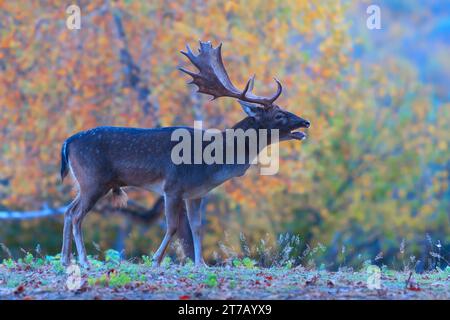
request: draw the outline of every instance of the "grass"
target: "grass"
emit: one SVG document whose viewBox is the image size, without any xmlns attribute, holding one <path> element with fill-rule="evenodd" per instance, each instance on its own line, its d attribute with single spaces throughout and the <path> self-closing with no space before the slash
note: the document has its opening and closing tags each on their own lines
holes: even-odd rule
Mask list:
<svg viewBox="0 0 450 320">
<path fill-rule="evenodd" d="M 406 242 L 402 240 L 399 251 L 401 259 L 394 270 L 380 263 L 383 255 L 379 254 L 372 260 L 361 258 L 351 266 L 345 266 L 346 250 L 344 246 L 341 251 L 341 261 L 334 264 L 338 271 L 330 271 L 326 265 L 317 263 L 326 251 L 326 247 L 319 243 L 312 247 L 303 243 L 298 236 L 286 234 L 279 237 L 274 245 L 263 239 L 252 249 L 248 244 L 245 236 L 241 234 L 239 251 L 228 244 L 219 243 L 220 259 L 218 252 L 214 254 L 215 266 L 207 268 L 196 268 L 191 260 L 182 254 L 181 243 L 175 242 L 172 250 L 177 254 L 174 262 L 169 256 L 164 259 L 160 267 L 154 266 L 151 254 L 127 260 L 117 251 L 110 249 L 103 252 L 98 248 L 101 258 L 89 256 L 90 270 L 78 269 L 79 275 L 68 270 L 60 264 L 60 256 L 42 256 L 39 245 L 35 251 L 36 256 L 24 250 L 21 258 L 14 260 L 5 244 L 0 247 L 9 256 L 0 263 L 0 299 L 203 299 L 450 299 L 450 267 L 443 267 L 449 263 L 442 255 L 440 242 L 434 243 L 428 235 L 430 248 L 437 247 L 429 253 L 433 269 L 420 274 L 414 272 L 417 261 L 415 257 L 406 255 Z M 76 287 L 70 287 L 75 278 Z M 382 267 L 375 266 L 374 262 Z"/>
<path fill-rule="evenodd" d="M 74 291 L 67 288 L 68 279 L 74 276 L 66 273 L 66 269 L 59 263 L 59 256 L 34 257 L 30 252 L 16 261 L 11 258 L 4 259 L 0 265 L 0 299 L 232 299 L 450 299 L 450 266 L 443 270 L 437 269 L 419 275 L 406 268 L 402 271 L 391 270 L 386 267 L 380 269 L 367 262 L 358 270 L 343 268 L 337 272 L 331 272 L 322 267 L 315 267 L 296 265 L 289 259 L 275 263 L 270 267 L 262 267 L 255 259 L 248 257 L 240 258 L 234 257 L 222 265 L 206 268 L 196 268 L 189 259 L 182 263 L 174 263 L 168 257 L 160 267 L 153 266 L 150 255 L 131 261 L 122 260 L 118 251 L 106 250 L 103 261 L 90 257 L 91 268 L 87 270 L 80 269 L 79 285 Z M 372 288 L 370 280 L 371 275 L 380 276 L 380 287 Z M 282 254 L 276 257 L 282 259 Z"/>
</svg>

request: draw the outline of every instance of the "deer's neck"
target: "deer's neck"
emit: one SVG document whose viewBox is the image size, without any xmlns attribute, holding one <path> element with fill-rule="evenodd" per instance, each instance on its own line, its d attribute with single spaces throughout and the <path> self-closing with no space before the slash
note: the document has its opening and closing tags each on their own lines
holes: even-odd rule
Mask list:
<svg viewBox="0 0 450 320">
<path fill-rule="evenodd" d="M 231 132 L 234 132 L 235 136 L 237 135 L 236 130 L 240 129 L 246 132 L 251 129 L 256 131 L 255 134 L 248 135 L 244 140 L 235 137 L 233 146 L 229 145 L 230 141 L 227 136 L 230 131 L 228 130 L 222 131 L 224 144 L 224 156 L 231 151 L 233 152 L 234 161 L 231 165 L 228 161 L 226 163 L 224 158 L 224 163 L 211 167 L 214 178 L 214 184 L 216 185 L 220 184 L 229 179 L 244 175 L 249 168 L 254 159 L 269 143 L 270 139 L 265 139 L 259 136 L 259 129 L 263 129 L 255 119 L 251 117 L 247 117 L 237 123 L 231 128 Z M 242 154 L 243 150 L 245 153 L 245 161 L 243 162 L 238 159 Z M 239 147 L 238 144 L 245 142 L 244 149 L 241 144 Z M 255 137 L 257 149 L 255 151 Z M 252 138 L 247 138 L 252 135 Z"/>
<path fill-rule="evenodd" d="M 244 131 L 248 129 L 253 129 L 257 130 L 260 129 L 260 128 L 256 120 L 252 117 L 246 117 L 237 123 L 231 128 L 234 129 L 243 129 Z"/>
<path fill-rule="evenodd" d="M 226 164 L 222 166 L 219 170 L 230 170 L 230 176 L 240 176 L 244 174 L 254 159 L 268 144 L 268 139 L 262 139 L 259 134 L 259 129 L 262 129 L 258 122 L 253 117 L 247 117 L 237 123 L 231 128 L 233 130 L 226 130 L 222 132 L 224 144 L 224 157 L 228 151 L 229 152 L 233 150 L 234 161 L 232 165 Z M 234 144 L 229 146 L 230 142 L 228 134 L 234 134 L 236 136 L 243 134 L 235 131 L 239 129 L 243 130 L 246 139 L 238 138 L 234 138 Z M 244 151 L 245 163 L 240 162 L 237 158 L 242 157 L 242 151 Z M 248 131 L 246 130 L 253 130 L 256 132 L 246 135 Z M 242 143 L 244 143 L 244 148 L 242 148 Z M 255 145 L 258 147 L 254 150 Z"/>
<path fill-rule="evenodd" d="M 247 117 L 235 124 L 232 128 L 234 130 L 238 129 L 242 129 L 244 131 L 248 131 L 246 130 L 252 129 L 256 131 L 256 137 L 258 149 L 257 148 L 258 153 L 260 152 L 266 147 L 270 144 L 270 133 L 268 130 L 267 135 L 268 133 L 267 139 L 261 139 L 259 132 L 260 129 L 263 129 L 257 121 L 252 117 Z M 248 147 L 249 143 L 254 143 L 253 141 L 251 142 L 247 139 L 246 138 L 245 147 L 246 153 L 248 153 L 249 149 Z"/>
</svg>

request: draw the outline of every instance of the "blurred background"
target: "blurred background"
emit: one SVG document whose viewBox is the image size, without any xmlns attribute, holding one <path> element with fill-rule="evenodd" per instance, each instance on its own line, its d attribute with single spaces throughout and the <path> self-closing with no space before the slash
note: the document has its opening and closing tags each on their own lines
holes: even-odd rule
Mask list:
<svg viewBox="0 0 450 320">
<path fill-rule="evenodd" d="M 60 251 L 62 232 L 62 211 L 75 195 L 69 181 L 61 184 L 59 174 L 61 144 L 66 138 L 79 131 L 102 125 L 150 127 L 193 124 L 193 120 L 203 120 L 206 126 L 223 129 L 243 118 L 244 114 L 236 101 L 225 99 L 210 102 L 185 83 L 190 80 L 176 69 L 188 63 L 179 52 L 187 44 L 196 49 L 198 39 L 223 42 L 223 55 L 231 80 L 242 88 L 250 75 L 256 74 L 255 93 L 266 94 L 274 91 L 273 75 L 281 80 L 285 90 L 278 103 L 289 110 L 311 120 L 307 141 L 281 143 L 280 172 L 274 176 L 260 176 L 256 169 L 217 188 L 208 196 L 204 221 L 204 243 L 206 258 L 213 263 L 237 255 L 259 256 L 286 241 L 293 243 L 289 255 L 308 264 L 334 269 L 344 266 L 358 267 L 366 261 L 399 269 L 407 263 L 423 269 L 445 266 L 450 258 L 450 134 L 450 0 L 376 0 L 381 10 L 381 30 L 369 30 L 366 25 L 368 1 L 305 0 L 185 1 L 76 1 L 81 9 L 81 30 L 69 30 L 66 26 L 66 8 L 73 1 L 0 1 L 0 241 L 17 257 L 40 246 L 40 253 L 55 255 Z M 115 210 L 105 198 L 88 217 L 83 225 L 88 252 L 94 255 L 111 247 L 120 251 L 128 258 L 156 251 L 165 229 L 161 201 L 154 194 L 131 189 L 129 209 Z M 2 250 L 0 258 L 7 258 L 7 250 Z M 172 257 L 179 251 L 174 245 Z"/>
</svg>

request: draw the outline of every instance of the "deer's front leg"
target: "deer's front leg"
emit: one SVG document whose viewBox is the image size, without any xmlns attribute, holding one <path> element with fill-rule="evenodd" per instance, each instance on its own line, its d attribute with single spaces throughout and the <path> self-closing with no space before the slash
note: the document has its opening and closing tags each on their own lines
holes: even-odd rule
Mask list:
<svg viewBox="0 0 450 320">
<path fill-rule="evenodd" d="M 189 223 L 191 228 L 194 246 L 195 265 L 198 266 L 206 266 L 206 265 L 203 259 L 202 252 L 201 226 L 202 220 L 202 210 L 201 206 L 202 202 L 202 199 L 194 199 L 190 200 L 186 200 L 186 205 Z"/>
<path fill-rule="evenodd" d="M 186 208 L 184 201 L 183 201 L 179 209 L 180 211 L 178 231 L 177 230 L 178 237 L 181 242 L 185 255 L 193 261 L 195 260 L 194 252 L 194 248 L 192 234 L 187 215 Z"/>
<path fill-rule="evenodd" d="M 179 206 L 182 201 L 180 197 L 174 196 L 165 195 L 165 210 L 166 222 L 167 228 L 166 233 L 160 246 L 155 254 L 153 258 L 157 265 L 159 265 L 164 257 L 166 250 L 178 228 L 180 211 L 177 210 Z"/>
</svg>

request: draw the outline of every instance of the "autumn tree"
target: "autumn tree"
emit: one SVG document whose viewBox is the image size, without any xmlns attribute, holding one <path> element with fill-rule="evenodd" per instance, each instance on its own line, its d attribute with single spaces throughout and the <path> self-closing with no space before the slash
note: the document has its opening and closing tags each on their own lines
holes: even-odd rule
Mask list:
<svg viewBox="0 0 450 320">
<path fill-rule="evenodd" d="M 363 251 L 370 259 L 380 251 L 395 255 L 396 246 L 402 238 L 417 242 L 427 232 L 448 238 L 448 205 L 449 139 L 447 135 L 450 117 L 448 105 L 436 109 L 432 102 L 432 88 L 421 83 L 413 67 L 400 59 L 392 58 L 380 65 L 359 60 L 354 47 L 360 45 L 351 33 L 351 21 L 345 17 L 354 6 L 350 3 L 331 0 L 318 2 L 302 0 L 266 1 L 206 1 L 187 0 L 183 1 L 79 1 L 82 17 L 81 30 L 67 30 L 65 6 L 58 1 L 48 1 L 45 5 L 23 1 L 0 3 L 0 141 L 2 146 L 0 169 L 0 202 L 4 209 L 27 210 L 65 205 L 73 195 L 70 186 L 59 182 L 59 153 L 62 142 L 76 132 L 101 125 L 150 127 L 176 125 L 192 125 L 193 120 L 204 120 L 204 127 L 226 128 L 245 117 L 238 104 L 229 98 L 211 101 L 197 94 L 177 68 L 185 63 L 178 52 L 188 44 L 194 45 L 200 39 L 224 44 L 225 63 L 233 81 L 241 88 L 252 74 L 256 74 L 255 92 L 263 95 L 273 91 L 273 74 L 282 81 L 285 91 L 279 102 L 281 106 L 310 120 L 309 139 L 302 143 L 289 142 L 280 144 L 280 172 L 274 176 L 262 176 L 255 170 L 218 188 L 208 199 L 204 241 L 206 254 L 212 256 L 221 240 L 239 251 L 239 233 L 244 232 L 250 244 L 257 244 L 263 237 L 272 242 L 283 232 L 298 233 L 305 242 L 328 245 L 327 261 L 339 261 L 341 247 L 351 247 L 348 259 L 355 259 Z M 86 237 L 106 248 L 117 245 L 119 237 L 129 255 L 147 252 L 157 245 L 161 230 L 134 225 L 127 217 L 114 216 L 111 220 L 94 214 L 88 219 L 89 231 Z M 36 235 L 52 252 L 59 249 L 60 225 L 37 221 L 28 221 L 14 226 L 13 232 L 0 229 L 0 241 L 16 244 L 36 242 Z M 130 197 L 150 207 L 156 199 L 153 195 L 136 191 Z M 37 231 L 47 227 L 47 238 Z M 32 232 L 23 236 L 21 230 Z"/>
</svg>

